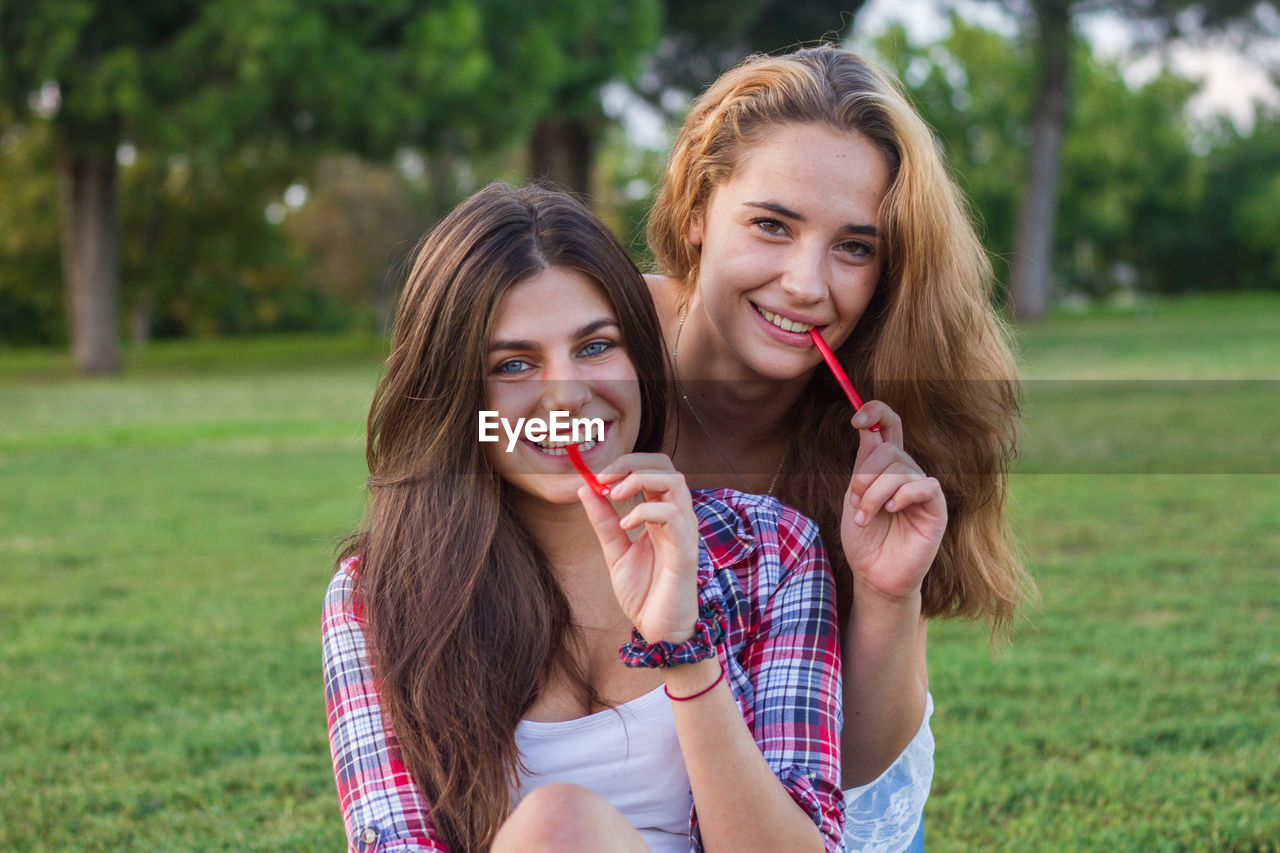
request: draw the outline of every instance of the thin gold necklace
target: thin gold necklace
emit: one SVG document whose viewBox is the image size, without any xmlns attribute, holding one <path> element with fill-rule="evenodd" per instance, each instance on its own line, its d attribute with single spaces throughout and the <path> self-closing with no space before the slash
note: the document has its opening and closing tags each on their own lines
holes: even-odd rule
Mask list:
<svg viewBox="0 0 1280 853">
<path fill-rule="evenodd" d="M 683 327 L 687 318 L 688 303 L 683 306 L 672 353 L 673 374 L 682 399 L 704 434 L 720 457 L 739 481 L 744 492 L 750 492 L 746 479 L 735 467 L 707 427 L 692 403 L 681 379 L 678 366 L 678 349 Z M 789 439 L 765 494 L 771 497 L 791 448 L 791 437 Z"/>
</svg>

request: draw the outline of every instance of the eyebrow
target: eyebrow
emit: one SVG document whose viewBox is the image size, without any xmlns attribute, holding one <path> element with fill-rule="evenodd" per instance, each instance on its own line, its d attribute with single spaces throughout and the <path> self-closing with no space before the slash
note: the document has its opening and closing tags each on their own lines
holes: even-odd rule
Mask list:
<svg viewBox="0 0 1280 853">
<path fill-rule="evenodd" d="M 763 209 L 800 222 L 808 222 L 807 217 L 795 211 L 780 203 L 771 201 L 760 201 L 756 202 L 744 202 L 745 206 Z M 874 237 L 879 237 L 877 228 L 870 224 L 853 224 L 849 223 L 842 226 L 840 230 L 850 233 Z"/>
<path fill-rule="evenodd" d="M 539 348 L 539 344 L 530 340 L 494 340 L 488 347 L 489 352 L 504 350 L 534 350 Z M 618 322 L 612 318 L 600 318 L 581 327 L 572 334 L 572 338 L 576 340 L 590 335 L 606 327 L 618 327 Z"/>
</svg>

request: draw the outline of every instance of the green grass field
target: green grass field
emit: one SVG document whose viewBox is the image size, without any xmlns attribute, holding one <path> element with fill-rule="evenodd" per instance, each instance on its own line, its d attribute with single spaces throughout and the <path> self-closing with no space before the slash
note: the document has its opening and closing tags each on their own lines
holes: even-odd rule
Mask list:
<svg viewBox="0 0 1280 853">
<path fill-rule="evenodd" d="M 124 375 L 106 380 L 74 379 L 60 354 L 0 351 L 0 554 L 6 562 L 0 604 L 0 850 L 338 850 L 344 843 L 328 756 L 319 665 L 319 611 L 335 541 L 357 523 L 363 500 L 362 424 L 384 346 L 378 340 L 301 338 L 155 344 L 130 354 Z M 1026 429 L 1013 490 L 1013 518 L 1044 599 L 993 661 L 981 626 L 939 622 L 931 631 L 930 654 L 938 769 L 926 814 L 928 850 L 1280 850 L 1280 364 L 1280 297 L 1237 297 L 1157 303 L 1143 310 L 1058 317 L 1019 334 L 1028 384 Z"/>
</svg>

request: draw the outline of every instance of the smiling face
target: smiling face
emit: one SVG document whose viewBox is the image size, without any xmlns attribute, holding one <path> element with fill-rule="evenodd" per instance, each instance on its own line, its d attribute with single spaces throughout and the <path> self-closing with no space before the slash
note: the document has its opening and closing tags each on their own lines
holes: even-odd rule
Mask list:
<svg viewBox="0 0 1280 853">
<path fill-rule="evenodd" d="M 549 419 L 551 411 L 567 411 L 570 418 L 599 418 L 605 423 L 604 441 L 580 443 L 581 456 L 594 471 L 635 447 L 640 424 L 641 406 L 639 383 L 613 307 L 602 289 L 578 271 L 554 266 L 509 288 L 498 303 L 486 359 L 486 406 L 514 426 L 519 418 Z M 562 443 L 529 441 L 522 436 L 510 453 L 504 433 L 501 441 L 484 446 L 500 476 L 528 496 L 553 503 L 577 503 L 576 492 L 581 483 Z"/>
<path fill-rule="evenodd" d="M 697 276 L 698 295 L 718 348 L 741 378 L 793 379 L 813 369 L 822 359 L 806 332 L 816 326 L 833 349 L 843 344 L 866 308 L 879 282 L 884 244 L 877 216 L 890 179 L 883 154 L 862 133 L 806 124 L 781 125 L 746 150 L 732 176 L 713 190 L 705 208 L 692 222 L 686 237 L 701 250 Z"/>
</svg>

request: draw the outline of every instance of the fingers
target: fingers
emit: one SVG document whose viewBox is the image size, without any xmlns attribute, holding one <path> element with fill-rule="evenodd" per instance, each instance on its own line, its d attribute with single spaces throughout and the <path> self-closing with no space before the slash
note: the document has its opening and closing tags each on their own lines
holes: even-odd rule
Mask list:
<svg viewBox="0 0 1280 853">
<path fill-rule="evenodd" d="M 939 481 L 931 477 L 925 477 L 907 483 L 900 487 L 884 505 L 884 509 L 890 512 L 900 512 L 913 505 L 926 505 L 944 518 L 946 514 L 945 495 Z"/>
<path fill-rule="evenodd" d="M 878 435 L 886 442 L 903 447 L 903 427 L 901 417 L 881 400 L 872 400 L 865 403 L 853 417 L 850 423 L 862 433 L 860 438 L 864 440 L 870 435 Z M 871 427 L 877 424 L 882 428 L 877 432 L 872 432 Z"/>
<path fill-rule="evenodd" d="M 674 469 L 670 459 L 664 454 L 633 453 L 617 458 L 595 475 L 601 482 L 609 484 L 609 499 L 601 498 L 584 485 L 578 493 L 599 540 L 607 561 L 613 566 L 632 544 L 625 532 L 647 525 L 655 527 L 651 532 L 668 544 L 692 543 L 696 553 L 697 521 L 692 506 L 692 496 L 683 475 Z M 638 496 L 644 499 L 619 520 L 613 502 L 624 502 Z"/>
<path fill-rule="evenodd" d="M 619 521 L 620 529 L 629 530 L 647 524 L 671 526 L 682 525 L 687 520 L 681 507 L 671 503 L 651 501 L 638 504 Z"/>
<path fill-rule="evenodd" d="M 639 494 L 647 501 L 673 501 L 678 504 L 691 507 L 692 503 L 688 486 L 682 474 L 675 470 L 669 458 L 663 454 L 627 454 L 612 462 L 598 473 L 597 478 L 609 485 L 612 500 L 622 501 Z"/>
<path fill-rule="evenodd" d="M 621 456 L 611 462 L 596 473 L 597 478 L 604 482 L 612 482 L 618 480 L 635 471 L 647 470 L 675 472 L 674 466 L 667 454 L 657 453 L 629 453 Z"/>
<path fill-rule="evenodd" d="M 906 465 L 894 464 L 875 480 L 861 496 L 850 491 L 849 500 L 850 506 L 855 508 L 853 521 L 863 527 L 880 512 L 882 508 L 890 512 L 899 512 L 911 505 L 930 501 L 933 496 L 933 486 L 937 486 L 937 495 L 941 496 L 941 489 L 936 480 L 928 477 L 918 470 Z"/>
<path fill-rule="evenodd" d="M 904 467 L 910 471 L 924 476 L 922 470 L 908 454 L 899 446 L 879 440 L 873 432 L 870 439 L 864 438 L 869 434 L 864 432 L 849 487 L 849 490 L 861 498 L 874 481 L 895 465 Z M 861 445 L 867 445 L 865 451 Z"/>
<path fill-rule="evenodd" d="M 631 543 L 610 500 L 595 493 L 590 486 L 583 484 L 578 488 L 577 495 L 584 508 L 596 535 L 607 563 L 612 566 L 626 553 Z"/>
</svg>

